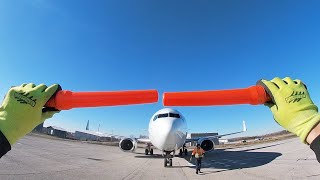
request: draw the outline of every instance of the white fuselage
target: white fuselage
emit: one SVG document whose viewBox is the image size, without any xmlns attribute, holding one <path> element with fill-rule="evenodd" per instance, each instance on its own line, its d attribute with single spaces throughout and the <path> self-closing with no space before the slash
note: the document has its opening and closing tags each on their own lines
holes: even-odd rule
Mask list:
<svg viewBox="0 0 320 180">
<path fill-rule="evenodd" d="M 185 119 L 182 115 L 182 114 L 175 110 L 167 108 L 160 110 L 152 116 L 152 117 L 149 124 L 149 140 L 150 138 L 152 144 L 157 148 L 163 151 L 173 151 L 178 149 L 182 147 L 185 142 L 186 138 L 187 128 L 187 124 Z"/>
</svg>

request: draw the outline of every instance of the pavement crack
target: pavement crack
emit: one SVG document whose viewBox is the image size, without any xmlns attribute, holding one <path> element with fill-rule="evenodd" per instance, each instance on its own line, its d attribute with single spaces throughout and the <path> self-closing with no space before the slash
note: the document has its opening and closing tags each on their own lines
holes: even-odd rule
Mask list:
<svg viewBox="0 0 320 180">
<path fill-rule="evenodd" d="M 311 177 L 315 177 L 320 176 L 320 174 L 318 174 L 314 175 L 306 176 L 307 178 Z"/>
</svg>

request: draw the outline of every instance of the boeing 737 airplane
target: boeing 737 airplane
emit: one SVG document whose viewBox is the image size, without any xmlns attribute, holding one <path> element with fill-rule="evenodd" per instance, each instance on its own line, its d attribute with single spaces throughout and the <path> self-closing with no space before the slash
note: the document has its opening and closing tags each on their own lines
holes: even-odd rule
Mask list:
<svg viewBox="0 0 320 180">
<path fill-rule="evenodd" d="M 148 153 L 153 154 L 153 150 L 150 145 L 152 145 L 158 149 L 161 150 L 164 157 L 164 166 L 172 166 L 172 158 L 174 157 L 176 150 L 180 150 L 180 155 L 184 154 L 187 155 L 187 150 L 185 147 L 185 143 L 196 141 L 206 152 L 214 150 L 215 140 L 217 140 L 223 136 L 245 132 L 246 130 L 245 122 L 243 122 L 243 131 L 220 135 L 188 139 L 187 138 L 187 124 L 185 119 L 181 113 L 176 110 L 168 108 L 165 108 L 158 111 L 154 114 L 150 120 L 148 132 L 149 132 L 149 139 L 141 139 L 125 138 L 120 141 L 119 146 L 123 151 L 134 151 L 137 147 L 138 142 L 146 143 L 147 147 L 145 151 L 146 156 Z"/>
</svg>

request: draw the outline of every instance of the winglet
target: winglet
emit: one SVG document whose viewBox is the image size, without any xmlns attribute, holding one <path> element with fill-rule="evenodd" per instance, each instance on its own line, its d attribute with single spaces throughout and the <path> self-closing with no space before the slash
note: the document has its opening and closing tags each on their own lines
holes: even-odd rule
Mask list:
<svg viewBox="0 0 320 180">
<path fill-rule="evenodd" d="M 246 122 L 244 120 L 243 123 L 243 132 L 246 132 L 247 130 L 246 126 Z"/>
<path fill-rule="evenodd" d="M 246 122 L 244 121 L 242 121 L 243 130 L 241 131 L 246 132 L 247 130 Z"/>
</svg>

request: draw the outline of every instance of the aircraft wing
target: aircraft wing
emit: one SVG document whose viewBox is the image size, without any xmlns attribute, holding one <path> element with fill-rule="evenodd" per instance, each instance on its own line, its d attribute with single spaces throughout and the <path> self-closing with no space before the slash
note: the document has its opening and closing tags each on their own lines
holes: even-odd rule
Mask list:
<svg viewBox="0 0 320 180">
<path fill-rule="evenodd" d="M 225 134 L 213 136 L 200 137 L 196 138 L 192 138 L 186 139 L 185 143 L 196 141 L 197 141 L 202 138 L 207 138 L 211 139 L 216 138 L 222 138 L 220 137 L 231 135 L 240 133 L 248 131 L 247 130 L 245 121 L 243 121 L 243 130 L 238 132 L 236 132 Z"/>
<path fill-rule="evenodd" d="M 151 144 L 151 140 L 149 139 L 142 138 L 138 138 L 137 140 L 136 138 L 137 142 L 138 142 Z"/>
</svg>

